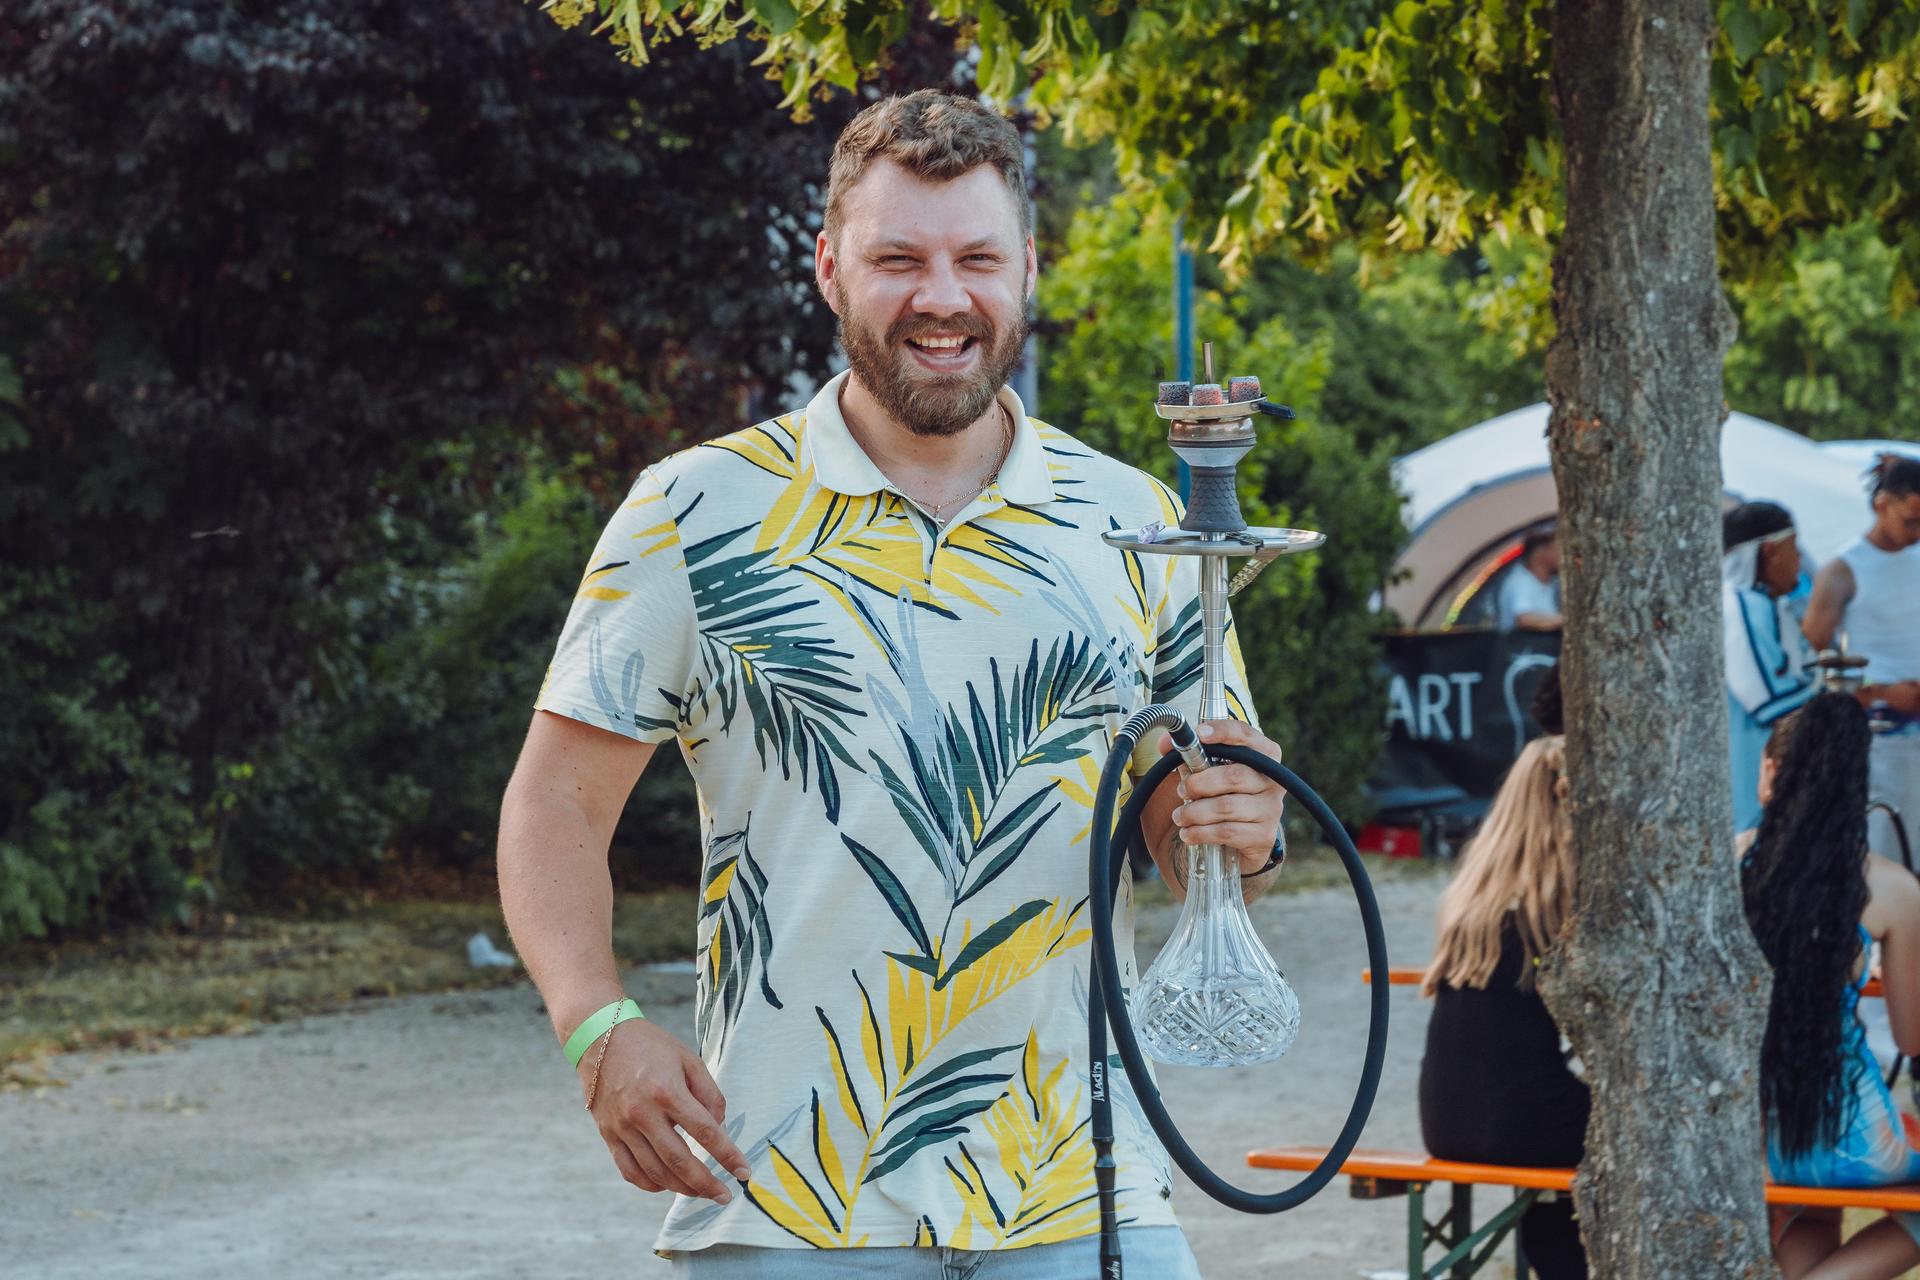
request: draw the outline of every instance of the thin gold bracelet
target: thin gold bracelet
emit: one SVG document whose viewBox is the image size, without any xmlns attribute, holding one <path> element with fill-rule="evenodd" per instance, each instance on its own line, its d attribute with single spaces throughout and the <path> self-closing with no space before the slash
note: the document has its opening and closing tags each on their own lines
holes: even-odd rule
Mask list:
<svg viewBox="0 0 1920 1280">
<path fill-rule="evenodd" d="M 599 1049 L 584 1109 L 591 1113 L 593 1104 L 597 1096 L 597 1090 L 605 1057 L 610 1046 L 611 1035 L 622 1019 L 617 1016 L 600 1038 Z"/>
</svg>

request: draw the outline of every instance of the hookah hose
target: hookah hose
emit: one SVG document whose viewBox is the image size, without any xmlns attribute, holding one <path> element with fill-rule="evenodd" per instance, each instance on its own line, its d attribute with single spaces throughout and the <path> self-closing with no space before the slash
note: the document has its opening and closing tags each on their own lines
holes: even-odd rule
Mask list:
<svg viewBox="0 0 1920 1280">
<path fill-rule="evenodd" d="M 1137 783 L 1119 819 L 1120 842 L 1113 841 L 1115 801 L 1134 747 L 1152 729 L 1169 729 L 1177 747 L 1192 747 L 1196 736 L 1182 715 L 1170 706 L 1158 703 L 1130 716 L 1116 736 L 1096 793 L 1092 824 L 1090 867 L 1094 981 L 1089 992 L 1089 1062 L 1096 1180 L 1100 1204 L 1100 1274 L 1103 1280 L 1120 1280 L 1122 1273 L 1117 1213 L 1111 1101 L 1108 1088 L 1108 1026 L 1142 1112 L 1175 1163 L 1205 1192 L 1230 1208 L 1251 1213 L 1274 1213 L 1292 1209 L 1316 1194 L 1334 1177 L 1359 1137 L 1374 1100 L 1383 1065 L 1389 997 L 1385 940 L 1377 903 L 1356 848 L 1326 803 L 1290 769 L 1262 753 L 1228 745 L 1209 748 L 1209 758 L 1243 764 L 1275 780 L 1314 817 L 1341 857 L 1358 902 L 1372 975 L 1367 1045 L 1360 1079 L 1346 1123 L 1321 1162 L 1294 1185 L 1276 1193 L 1258 1194 L 1232 1185 L 1208 1168 L 1182 1137 L 1156 1091 L 1128 1013 L 1113 936 L 1112 913 L 1120 867 L 1130 844 L 1144 844 L 1139 818 L 1159 785 L 1182 761 L 1178 750 L 1170 751 Z"/>
<path fill-rule="evenodd" d="M 1882 800 L 1872 800 L 1866 809 L 1870 817 L 1876 811 L 1884 812 L 1888 818 L 1898 845 L 1902 865 L 1910 872 L 1915 871 L 1909 839 L 1903 818 L 1899 810 L 1889 802 Z"/>
</svg>

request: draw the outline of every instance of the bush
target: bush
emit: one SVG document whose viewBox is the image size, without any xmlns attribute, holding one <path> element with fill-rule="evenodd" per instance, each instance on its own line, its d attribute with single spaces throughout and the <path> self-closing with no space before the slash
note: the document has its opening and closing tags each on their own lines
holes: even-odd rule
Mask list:
<svg viewBox="0 0 1920 1280">
<path fill-rule="evenodd" d="M 471 553 L 475 520 L 511 501 L 528 456 L 572 461 L 600 502 L 623 490 L 643 458 L 756 414 L 797 372 L 823 372 L 833 332 L 811 287 L 812 208 L 836 128 L 859 103 L 823 107 L 816 126 L 793 127 L 745 45 L 706 50 L 677 41 L 640 72 L 517 0 L 474 0 L 453 24 L 434 6 L 319 0 L 263 6 L 224 0 L 24 0 L 0 8 L 0 350 L 15 361 L 0 433 L 0 654 L 13 722 L 0 730 L 0 938 L 151 918 L 297 867 L 351 864 L 435 816 L 466 766 L 429 734 L 430 777 L 392 756 L 396 725 L 426 724 L 443 695 L 402 650 L 450 604 L 442 571 Z"/>
<path fill-rule="evenodd" d="M 488 522 L 470 558 L 393 583 L 388 593 L 362 589 L 362 599 L 391 598 L 401 604 L 367 620 L 367 644 L 336 677 L 344 686 L 316 729 L 265 755 L 236 816 L 233 843 L 258 852 L 249 867 L 255 891 L 264 891 L 289 873 L 326 869 L 371 872 L 393 857 L 465 870 L 491 861 L 502 792 L 513 768 L 541 681 L 583 565 L 609 513 L 581 482 L 548 476 L 526 480 L 502 516 Z M 698 815 L 684 767 L 670 743 L 656 753 L 634 794 L 616 843 L 616 869 L 623 884 L 698 879 Z"/>
</svg>

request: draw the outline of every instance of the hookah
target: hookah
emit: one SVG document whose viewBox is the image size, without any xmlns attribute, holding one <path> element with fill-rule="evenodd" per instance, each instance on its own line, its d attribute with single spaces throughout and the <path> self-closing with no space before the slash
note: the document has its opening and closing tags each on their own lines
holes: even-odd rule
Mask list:
<svg viewBox="0 0 1920 1280">
<path fill-rule="evenodd" d="M 1122 1278 L 1111 1104 L 1107 1084 L 1109 1032 L 1142 1111 L 1174 1162 L 1209 1196 L 1244 1213 L 1275 1213 L 1298 1207 L 1332 1180 L 1361 1134 L 1376 1093 L 1384 1056 L 1389 994 L 1384 933 L 1369 878 L 1350 837 L 1321 797 L 1292 770 L 1262 753 L 1235 746 L 1202 747 L 1192 726 L 1174 707 L 1155 703 L 1129 717 L 1118 732 L 1096 792 L 1090 854 L 1090 912 L 1093 934 L 1089 1027 L 1093 1143 L 1100 1210 L 1100 1274 L 1106 1280 Z M 1287 1189 L 1262 1195 L 1236 1187 L 1208 1168 L 1181 1136 L 1156 1089 L 1145 1058 L 1182 1065 L 1228 1067 L 1271 1061 L 1287 1053 L 1300 1029 L 1301 1009 L 1294 991 L 1253 929 L 1241 891 L 1237 859 L 1218 845 L 1179 846 L 1188 871 L 1187 894 L 1171 938 L 1130 996 L 1123 989 L 1111 922 L 1117 884 L 1129 847 L 1146 852 L 1140 820 L 1148 800 L 1171 771 L 1183 764 L 1192 772 L 1225 762 L 1244 764 L 1279 783 L 1313 817 L 1342 860 L 1359 908 L 1371 973 L 1368 1037 L 1359 1080 L 1345 1124 L 1320 1164 Z M 1177 529 L 1154 526 L 1102 534 L 1108 545 L 1130 553 L 1199 556 L 1204 649 L 1200 719 L 1230 718 L 1225 696 L 1227 601 L 1278 556 L 1317 549 L 1326 537 L 1308 530 L 1248 527 L 1238 507 L 1235 470 L 1256 444 L 1255 417 L 1292 418 L 1293 410 L 1262 398 L 1256 377 L 1232 378 L 1225 389 L 1213 382 L 1212 343 L 1205 346 L 1205 384 L 1160 383 L 1155 412 L 1169 423 L 1169 443 L 1193 477 L 1187 509 Z M 1168 731 L 1173 747 L 1137 782 L 1116 823 L 1114 812 L 1126 767 L 1136 745 L 1157 729 Z M 1227 561 L 1237 556 L 1248 563 L 1229 581 Z"/>
</svg>

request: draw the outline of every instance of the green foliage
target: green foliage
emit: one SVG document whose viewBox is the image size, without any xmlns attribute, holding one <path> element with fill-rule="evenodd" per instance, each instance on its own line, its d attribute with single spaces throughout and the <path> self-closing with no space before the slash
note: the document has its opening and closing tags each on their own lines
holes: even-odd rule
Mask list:
<svg viewBox="0 0 1920 1280">
<path fill-rule="evenodd" d="M 1778 278 L 1747 283 L 1732 290 L 1742 329 L 1726 363 L 1727 400 L 1734 407 L 1788 425 L 1816 439 L 1920 437 L 1920 309 L 1901 307 L 1897 254 L 1869 218 L 1817 235 L 1797 236 Z"/>
<path fill-rule="evenodd" d="M 979 83 L 997 101 L 1023 100 L 1081 141 L 1113 140 L 1127 182 L 1214 231 L 1212 245 L 1230 265 L 1276 241 L 1313 253 L 1352 240 L 1376 249 L 1434 246 L 1448 252 L 1525 233 L 1551 238 L 1560 223 L 1560 143 L 1548 83 L 1552 6 L 1481 0 L 1240 0 L 1153 0 L 1120 8 L 1095 0 L 934 0 L 931 12 L 962 27 L 979 45 Z M 1911 124 L 1920 95 L 1920 0 L 1811 6 L 1791 0 L 1719 0 L 1713 79 L 1722 249 L 1743 276 L 1775 265 L 1792 229 L 1836 224 L 1868 209 L 1901 234 L 1901 277 L 1914 279 L 1920 251 L 1911 174 L 1920 171 L 1920 135 Z M 735 9 L 719 0 L 549 0 L 546 8 L 575 20 L 597 13 L 631 57 L 658 35 L 682 28 L 724 41 L 745 30 L 766 43 L 763 59 L 782 78 L 788 106 L 803 110 L 815 88 L 849 87 L 873 59 L 868 30 L 890 30 L 918 8 L 916 0 L 835 0 Z"/>
<path fill-rule="evenodd" d="M 333 671 L 342 693 L 310 728 L 262 755 L 259 780 L 237 815 L 233 842 L 254 852 L 247 873 L 262 885 L 294 871 L 372 865 L 387 853 L 460 868 L 491 858 L 501 795 L 511 773 L 555 639 L 588 555 L 609 513 L 575 477 L 526 480 L 513 502 L 481 532 L 472 554 L 448 565 L 363 585 L 356 598 L 389 604 L 363 613 L 361 644 L 346 646 Z M 686 771 L 671 743 L 656 753 L 635 791 L 620 833 L 616 864 L 622 882 L 693 880 L 699 865 L 698 819 Z"/>
<path fill-rule="evenodd" d="M 1724 393 L 1729 407 L 1790 427 L 1815 439 L 1920 437 L 1920 309 L 1908 303 L 1897 250 L 1870 216 L 1818 232 L 1802 231 L 1784 251 L 1777 271 L 1731 282 L 1728 298 L 1739 320 L 1739 333 L 1726 359 Z M 1506 248 L 1491 245 L 1489 270 L 1453 296 L 1484 331 L 1464 348 L 1478 361 L 1497 348 L 1511 357 L 1513 370 L 1537 371 L 1553 331 L 1546 303 L 1549 249 L 1528 237 Z M 1415 269 L 1373 286 L 1365 299 L 1370 306 L 1383 290 L 1424 294 L 1431 289 L 1426 272 Z M 1431 437 L 1415 432 L 1411 444 Z"/>
<path fill-rule="evenodd" d="M 1538 397 L 1531 365 L 1514 361 L 1479 329 L 1465 304 L 1487 285 L 1457 264 L 1425 259 L 1363 295 L 1350 255 L 1324 277 L 1281 260 L 1261 260 L 1233 294 L 1203 287 L 1196 302 L 1198 337 L 1215 342 L 1219 375 L 1256 372 L 1270 397 L 1291 404 L 1301 416 L 1291 424 L 1262 421 L 1260 446 L 1241 467 L 1243 504 L 1252 523 L 1317 528 L 1330 536 L 1323 550 L 1274 563 L 1235 601 L 1239 635 L 1266 727 L 1342 813 L 1362 810 L 1360 786 L 1379 747 L 1382 704 L 1370 656 L 1377 619 L 1367 608 L 1404 536 L 1389 470 L 1393 454 Z M 1043 276 L 1040 297 L 1052 335 L 1042 397 L 1046 417 L 1098 447 L 1174 480 L 1163 423 L 1143 408 L 1154 381 L 1171 375 L 1172 346 L 1167 295 L 1173 244 L 1169 220 L 1125 198 L 1085 208 L 1073 221 L 1063 251 Z"/>
<path fill-rule="evenodd" d="M 0 836 L 0 937 L 41 934 L 82 923 L 101 896 L 129 894 L 149 906 L 171 902 L 184 891 L 186 869 L 176 851 L 203 849 L 209 832 L 192 805 L 186 762 L 178 753 L 150 750 L 145 724 L 155 710 L 150 702 L 128 702 L 111 692 L 122 686 L 128 663 L 116 654 L 92 652 L 88 640 L 109 622 L 109 606 L 90 599 L 72 571 L 56 566 L 31 573 L 10 566 L 0 571 L 0 649 L 10 690 L 8 714 L 0 719 L 0 758 L 6 765 L 0 796 L 9 818 Z"/>
<path fill-rule="evenodd" d="M 561 458 L 592 500 L 609 503 L 646 459 L 780 401 L 795 372 L 824 372 L 833 332 L 809 286 L 814 188 L 847 105 L 811 129 L 794 129 L 743 47 L 664 49 L 642 76 L 512 0 L 463 5 L 459 24 L 429 7 L 337 0 L 258 6 L 222 0 L 27 1 L 0 10 L 0 353 L 0 627 L 10 717 L 0 732 L 0 938 L 167 916 L 289 867 L 363 860 L 430 812 L 461 766 L 429 737 L 421 749 L 440 769 L 373 770 L 378 748 L 461 695 L 398 679 L 400 636 L 416 636 L 452 604 L 439 570 L 462 559 L 488 511 L 511 498 L 528 454 Z M 435 835 L 481 840 L 474 780 Z M 550 646 L 559 611 L 519 638 L 522 655 Z M 558 581 L 574 582 L 589 535 Z"/>
</svg>

